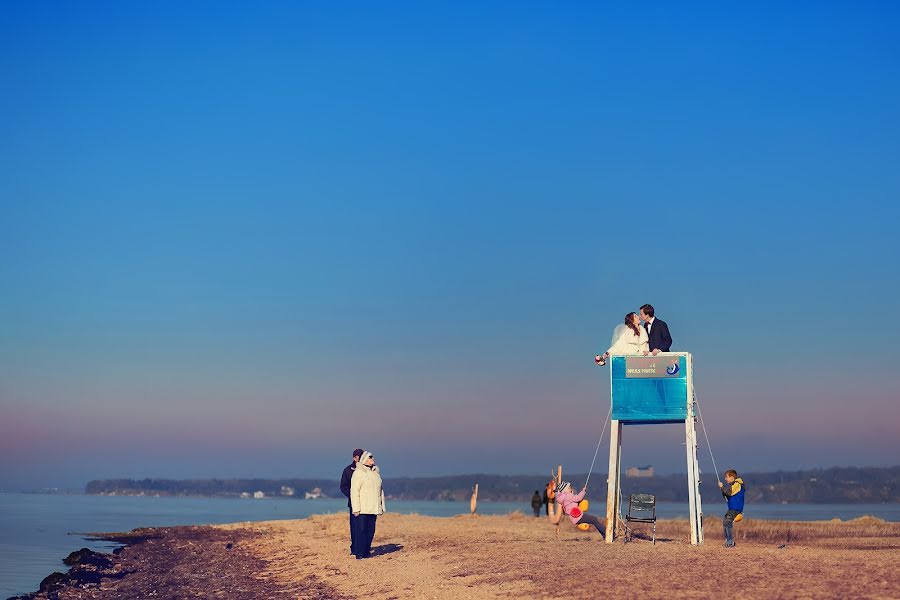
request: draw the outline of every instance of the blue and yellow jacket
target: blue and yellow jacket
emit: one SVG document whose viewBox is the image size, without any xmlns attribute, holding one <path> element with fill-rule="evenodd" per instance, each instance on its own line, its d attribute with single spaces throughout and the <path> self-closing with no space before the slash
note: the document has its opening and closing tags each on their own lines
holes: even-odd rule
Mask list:
<svg viewBox="0 0 900 600">
<path fill-rule="evenodd" d="M 738 512 L 743 512 L 744 504 L 744 499 L 745 489 L 743 480 L 737 477 L 732 485 L 725 484 L 721 491 L 727 502 L 728 510 L 734 510 Z"/>
</svg>

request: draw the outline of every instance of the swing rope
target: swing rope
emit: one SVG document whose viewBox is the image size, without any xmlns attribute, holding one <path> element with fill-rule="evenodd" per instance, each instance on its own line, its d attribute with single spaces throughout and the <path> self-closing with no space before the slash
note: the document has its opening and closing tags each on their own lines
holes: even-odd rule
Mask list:
<svg viewBox="0 0 900 600">
<path fill-rule="evenodd" d="M 610 408 L 608 412 L 600 438 L 598 442 L 592 462 L 585 482 L 584 487 L 587 488 L 588 483 L 593 471 L 594 466 L 606 429 L 610 422 L 612 406 L 610 403 Z"/>
<path fill-rule="evenodd" d="M 695 390 L 694 388 L 693 399 L 697 409 L 703 432 L 716 475 L 717 481 L 721 483 L 721 481 L 712 450 L 709 438 L 702 415 L 699 401 Z"/>
</svg>

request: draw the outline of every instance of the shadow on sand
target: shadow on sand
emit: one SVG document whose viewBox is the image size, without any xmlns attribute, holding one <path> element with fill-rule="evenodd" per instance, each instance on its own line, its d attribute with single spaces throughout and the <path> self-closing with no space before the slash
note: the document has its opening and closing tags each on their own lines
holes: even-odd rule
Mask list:
<svg viewBox="0 0 900 600">
<path fill-rule="evenodd" d="M 630 540 L 626 543 L 633 543 L 636 541 L 644 541 L 652 543 L 653 539 L 652 535 L 647 533 L 639 532 L 631 532 Z M 663 543 L 672 542 L 675 540 L 672 538 L 661 537 L 657 536 L 655 540 L 657 544 L 658 543 Z"/>
<path fill-rule="evenodd" d="M 370 556 L 379 556 L 396 552 L 402 550 L 403 546 L 399 544 L 383 544 L 385 545 L 376 546 L 371 549 Z"/>
</svg>

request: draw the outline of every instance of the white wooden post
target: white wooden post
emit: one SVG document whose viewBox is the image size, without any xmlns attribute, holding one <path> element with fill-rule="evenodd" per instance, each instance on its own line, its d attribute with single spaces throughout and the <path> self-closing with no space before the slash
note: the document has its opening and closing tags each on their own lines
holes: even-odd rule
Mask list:
<svg viewBox="0 0 900 600">
<path fill-rule="evenodd" d="M 700 471 L 698 457 L 698 446 L 696 428 L 696 422 L 694 421 L 692 429 L 693 439 L 693 469 L 695 474 L 695 478 L 693 484 L 693 492 L 695 496 L 695 510 L 694 515 L 696 534 L 696 545 L 702 544 L 704 540 L 702 518 L 703 513 L 702 508 L 702 504 L 699 486 L 700 482 Z"/>
<path fill-rule="evenodd" d="M 702 509 L 701 498 L 699 490 L 700 474 L 697 450 L 696 422 L 693 398 L 692 365 L 692 356 L 688 354 L 686 358 L 687 378 L 687 417 L 685 421 L 685 437 L 687 472 L 689 492 L 689 503 L 691 531 L 691 545 L 701 545 L 703 541 L 702 518 Z"/>
<path fill-rule="evenodd" d="M 696 452 L 694 445 L 692 432 L 694 428 L 693 416 L 689 415 L 685 422 L 685 437 L 688 491 L 689 497 L 689 517 L 691 529 L 691 544 L 696 546 L 697 542 L 696 504 L 695 485 L 697 478 L 694 468 L 695 464 L 693 458 Z"/>
<path fill-rule="evenodd" d="M 608 488 L 606 508 L 606 526 L 605 539 L 606 543 L 612 543 L 617 526 L 619 493 L 620 487 L 621 438 L 622 430 L 621 421 L 613 419 L 611 423 L 610 451 L 608 471 Z"/>
</svg>

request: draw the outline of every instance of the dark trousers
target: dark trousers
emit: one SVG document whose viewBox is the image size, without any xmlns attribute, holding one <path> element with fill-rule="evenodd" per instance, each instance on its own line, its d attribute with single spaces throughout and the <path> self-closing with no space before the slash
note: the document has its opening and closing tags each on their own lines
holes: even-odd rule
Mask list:
<svg viewBox="0 0 900 600">
<path fill-rule="evenodd" d="M 576 524 L 580 524 L 585 523 L 589 524 L 594 525 L 599 533 L 603 536 L 605 536 L 604 530 L 598 517 L 583 512 L 582 516 Z"/>
<path fill-rule="evenodd" d="M 356 532 L 353 539 L 354 548 L 352 553 L 359 558 L 367 558 L 370 556 L 372 543 L 374 536 L 376 527 L 377 515 L 367 514 L 360 514 L 355 520 Z"/>
<path fill-rule="evenodd" d="M 352 555 L 354 553 L 355 545 L 356 531 L 356 527 L 355 523 L 358 517 L 354 516 L 353 513 L 352 508 L 349 508 L 349 523 L 351 544 L 350 545 L 350 551 Z"/>
<path fill-rule="evenodd" d="M 534 515 L 535 517 L 539 517 L 540 515 L 540 511 L 541 505 L 536 505 L 538 506 L 533 506 Z"/>
<path fill-rule="evenodd" d="M 733 510 L 728 510 L 723 520 L 723 526 L 726 545 L 731 546 L 735 545 L 733 534 L 733 524 L 736 517 L 739 513 L 739 511 Z"/>
</svg>

